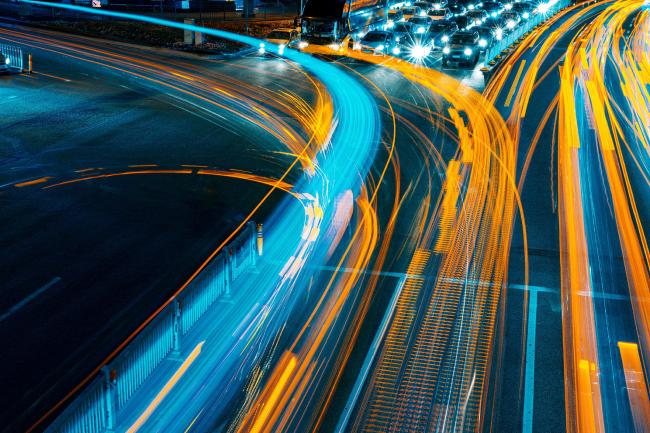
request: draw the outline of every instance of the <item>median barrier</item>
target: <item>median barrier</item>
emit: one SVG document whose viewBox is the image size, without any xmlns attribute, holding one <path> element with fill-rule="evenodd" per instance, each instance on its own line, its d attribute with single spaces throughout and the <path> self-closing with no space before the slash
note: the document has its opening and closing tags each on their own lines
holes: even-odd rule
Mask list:
<svg viewBox="0 0 650 433">
<path fill-rule="evenodd" d="M 103 366 L 98 374 L 88 382 L 82 390 L 44 432 L 49 433 L 101 433 L 114 430 L 120 419 L 120 412 L 164 360 L 172 358 L 181 351 L 183 338 L 214 304 L 220 298 L 229 297 L 238 278 L 256 267 L 258 260 L 258 246 L 261 227 L 250 221 L 241 233 L 226 247 L 206 264 L 175 298 L 156 314 L 154 318 L 111 360 Z"/>
</svg>

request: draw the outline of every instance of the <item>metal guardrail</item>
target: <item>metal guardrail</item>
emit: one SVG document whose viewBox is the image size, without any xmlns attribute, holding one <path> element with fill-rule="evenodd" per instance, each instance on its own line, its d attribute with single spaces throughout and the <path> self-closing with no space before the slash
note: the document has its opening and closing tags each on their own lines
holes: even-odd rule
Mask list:
<svg viewBox="0 0 650 433">
<path fill-rule="evenodd" d="M 230 295 L 232 282 L 257 263 L 257 243 L 258 233 L 254 222 L 249 222 L 244 231 L 235 238 L 233 242 L 212 259 L 206 266 L 190 283 L 175 300 L 162 310 L 140 333 L 137 337 L 108 364 L 103 367 L 101 371 L 54 421 L 46 430 L 46 433 L 101 433 L 112 430 L 118 425 L 120 412 L 161 363 L 172 354 L 178 354 L 181 350 L 181 340 L 219 298 Z"/>
<path fill-rule="evenodd" d="M 562 9 L 570 5 L 571 1 L 569 0 L 558 0 L 545 14 L 538 13 L 529 19 L 517 26 L 513 31 L 506 35 L 502 40 L 495 44 L 486 51 L 484 60 L 486 64 L 494 59 L 515 43 L 518 39 L 543 22 L 549 19 Z"/>
<path fill-rule="evenodd" d="M 4 56 L 10 60 L 9 69 L 17 72 L 22 73 L 24 68 L 24 59 L 23 52 L 22 48 L 12 45 L 0 44 L 0 51 Z"/>
</svg>

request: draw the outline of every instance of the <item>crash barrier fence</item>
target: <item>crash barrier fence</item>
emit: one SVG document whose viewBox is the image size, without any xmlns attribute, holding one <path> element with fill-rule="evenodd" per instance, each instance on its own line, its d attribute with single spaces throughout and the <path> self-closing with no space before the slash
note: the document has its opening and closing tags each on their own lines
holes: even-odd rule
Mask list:
<svg viewBox="0 0 650 433">
<path fill-rule="evenodd" d="M 6 59 L 9 59 L 9 63 L 7 65 L 9 69 L 21 73 L 23 72 L 23 52 L 22 48 L 12 45 L 0 44 L 0 51 Z"/>
<path fill-rule="evenodd" d="M 558 12 L 571 4 L 571 0 L 558 0 L 556 3 L 549 7 L 549 10 L 545 13 L 537 13 L 527 20 L 524 21 L 511 32 L 504 36 L 502 40 L 498 41 L 486 51 L 485 58 L 485 63 L 495 60 L 497 56 L 501 54 L 515 43 L 518 39 L 543 22 L 549 19 Z"/>
<path fill-rule="evenodd" d="M 244 229 L 231 243 L 212 259 L 172 302 L 159 312 L 153 320 L 109 363 L 102 367 L 101 371 L 54 421 L 47 429 L 45 433 L 101 433 L 114 430 L 119 420 L 120 412 L 160 364 L 169 357 L 180 354 L 182 339 L 219 298 L 230 296 L 233 283 L 240 276 L 257 265 L 258 257 L 258 238 L 261 238 L 261 227 L 249 222 Z"/>
</svg>

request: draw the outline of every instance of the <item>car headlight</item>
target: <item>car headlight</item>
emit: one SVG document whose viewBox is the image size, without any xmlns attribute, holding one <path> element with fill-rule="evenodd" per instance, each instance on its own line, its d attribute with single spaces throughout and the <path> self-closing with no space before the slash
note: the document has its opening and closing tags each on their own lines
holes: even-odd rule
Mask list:
<svg viewBox="0 0 650 433">
<path fill-rule="evenodd" d="M 430 48 L 418 44 L 418 45 L 413 46 L 411 50 L 411 56 L 414 58 L 419 60 L 422 59 L 430 54 Z"/>
<path fill-rule="evenodd" d="M 479 42 L 479 46 L 483 48 L 487 46 L 487 41 L 484 39 L 480 39 Z"/>
<path fill-rule="evenodd" d="M 503 34 L 503 30 L 500 28 L 498 28 L 495 32 L 495 36 L 497 40 L 502 40 Z"/>
<path fill-rule="evenodd" d="M 423 27 L 418 27 L 416 31 L 418 34 L 422 34 L 425 33 L 425 28 Z"/>
<path fill-rule="evenodd" d="M 465 56 L 469 56 L 472 55 L 473 50 L 469 48 L 465 48 L 464 50 L 464 54 Z"/>
<path fill-rule="evenodd" d="M 477 26 L 482 24 L 482 21 L 480 19 L 476 19 L 474 23 L 476 24 L 474 25 L 478 25 Z"/>
<path fill-rule="evenodd" d="M 304 49 L 308 47 L 309 43 L 305 41 L 301 41 L 298 43 L 298 47 L 301 49 Z"/>
<path fill-rule="evenodd" d="M 542 14 L 546 14 L 548 11 L 550 7 L 549 4 L 545 3 L 540 3 L 538 6 L 538 11 Z"/>
<path fill-rule="evenodd" d="M 378 45 L 375 49 L 377 51 L 383 51 L 385 48 L 386 47 L 382 44 Z"/>
<path fill-rule="evenodd" d="M 530 16 L 531 15 L 527 12 L 524 12 L 522 15 L 522 16 L 524 19 L 528 19 Z"/>
<path fill-rule="evenodd" d="M 419 15 L 422 17 L 425 17 L 427 15 L 425 11 L 420 11 Z"/>
<path fill-rule="evenodd" d="M 5 62 L 4 60 L 5 65 L 10 65 L 11 61 L 10 58 L 6 57 L 8 58 L 5 58 Z"/>
<path fill-rule="evenodd" d="M 497 12 L 492 12 L 491 15 L 492 17 L 496 17 L 497 16 Z"/>
<path fill-rule="evenodd" d="M 470 10 L 472 10 L 476 7 L 472 4 L 471 4 L 466 7 Z"/>
<path fill-rule="evenodd" d="M 355 42 L 353 45 L 353 50 L 357 50 L 355 51 L 361 50 L 361 44 L 359 42 Z"/>
<path fill-rule="evenodd" d="M 515 22 L 514 20 L 510 20 L 507 22 L 507 26 L 509 29 L 513 29 L 514 28 L 516 23 Z"/>
<path fill-rule="evenodd" d="M 508 10 L 512 9 L 512 4 L 508 3 L 509 4 L 505 4 L 504 7 L 507 11 Z"/>
<path fill-rule="evenodd" d="M 401 53 L 401 49 L 398 47 L 394 47 L 392 50 L 393 55 L 399 55 Z"/>
<path fill-rule="evenodd" d="M 397 36 L 395 39 L 396 42 L 400 42 L 401 38 L 402 37 Z"/>
<path fill-rule="evenodd" d="M 449 40 L 449 36 L 445 35 L 444 35 L 441 37 L 441 41 L 444 42 L 448 42 Z"/>
<path fill-rule="evenodd" d="M 265 54 L 266 50 L 265 48 L 265 44 L 264 43 L 260 43 L 259 49 L 258 50 L 259 54 Z"/>
<path fill-rule="evenodd" d="M 443 53 L 445 54 L 449 54 L 450 52 L 450 48 L 448 47 L 444 47 L 443 49 Z"/>
</svg>

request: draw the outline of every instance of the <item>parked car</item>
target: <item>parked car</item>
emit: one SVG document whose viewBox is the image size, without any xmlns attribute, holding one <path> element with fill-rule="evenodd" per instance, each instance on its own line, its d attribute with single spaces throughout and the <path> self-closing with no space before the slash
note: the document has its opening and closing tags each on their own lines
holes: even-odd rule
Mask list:
<svg viewBox="0 0 650 433">
<path fill-rule="evenodd" d="M 467 30 L 470 26 L 470 21 L 468 17 L 464 16 L 455 16 L 448 21 L 453 22 L 455 22 L 460 30 L 462 31 Z"/>
<path fill-rule="evenodd" d="M 413 3 L 413 6 L 421 8 L 420 9 L 420 16 L 422 16 L 426 15 L 428 11 L 432 8 L 430 3 L 426 1 L 418 1 Z"/>
<path fill-rule="evenodd" d="M 354 50 L 376 55 L 384 55 L 389 54 L 393 46 L 393 36 L 391 32 L 375 30 L 369 32 L 359 41 L 353 45 Z"/>
<path fill-rule="evenodd" d="M 496 17 L 503 12 L 504 8 L 504 7 L 500 2 L 494 1 L 488 1 L 483 3 L 482 8 L 484 10 L 492 17 Z"/>
<path fill-rule="evenodd" d="M 506 26 L 507 29 L 510 30 L 514 29 L 521 22 L 521 18 L 518 13 L 515 12 L 511 10 L 510 11 L 506 11 L 501 14 L 502 17 L 505 22 Z"/>
<path fill-rule="evenodd" d="M 387 23 L 386 28 L 389 29 L 395 28 L 394 27 L 396 23 L 402 21 L 404 18 L 403 14 L 404 15 L 402 10 L 396 9 L 398 10 L 389 10 L 387 18 Z"/>
<path fill-rule="evenodd" d="M 440 9 L 433 9 L 429 10 L 428 15 L 430 17 L 435 21 L 440 20 L 446 20 L 453 17 L 453 14 L 446 8 L 442 8 Z"/>
<path fill-rule="evenodd" d="M 479 33 L 475 31 L 462 31 L 455 34 L 451 37 L 449 42 L 443 49 L 442 65 L 446 66 L 450 63 L 455 63 L 459 65 L 473 65 L 477 63 L 480 56 L 479 42 L 480 38 Z"/>
<path fill-rule="evenodd" d="M 482 9 L 473 9 L 475 10 L 470 10 L 466 15 L 470 20 L 471 25 L 477 26 L 480 25 L 484 24 L 487 19 L 489 16 L 487 12 Z"/>
<path fill-rule="evenodd" d="M 528 2 L 519 2 L 512 5 L 512 11 L 513 11 L 519 14 L 523 20 L 527 20 L 531 18 L 534 13 L 535 7 L 532 3 Z"/>
<path fill-rule="evenodd" d="M 420 8 L 416 6 L 409 6 L 401 9 L 403 14 L 403 19 L 408 21 L 411 18 L 415 16 L 420 16 L 421 12 Z"/>
<path fill-rule="evenodd" d="M 466 13 L 466 7 L 457 3 L 455 3 L 447 6 L 447 7 L 454 16 L 457 16 L 462 15 Z"/>
<path fill-rule="evenodd" d="M 480 37 L 478 45 L 481 51 L 485 51 L 494 45 L 495 39 L 495 30 L 490 27 L 486 26 L 476 26 L 471 29 L 478 32 Z"/>
<path fill-rule="evenodd" d="M 431 2 L 430 3 L 432 8 L 435 9 L 441 9 L 447 7 L 448 3 L 448 1 L 446 0 L 435 0 Z"/>
<path fill-rule="evenodd" d="M 417 17 L 413 17 L 408 20 L 413 26 L 412 30 L 413 34 L 420 35 L 425 35 L 428 31 L 429 27 L 433 21 L 429 16 L 421 16 Z"/>
<path fill-rule="evenodd" d="M 432 47 L 432 48 L 437 49 L 435 48 L 441 49 L 445 44 L 449 42 L 450 37 L 454 34 L 459 30 L 457 25 L 455 22 L 443 21 L 439 21 L 432 24 L 429 29 L 429 35 Z"/>
</svg>

